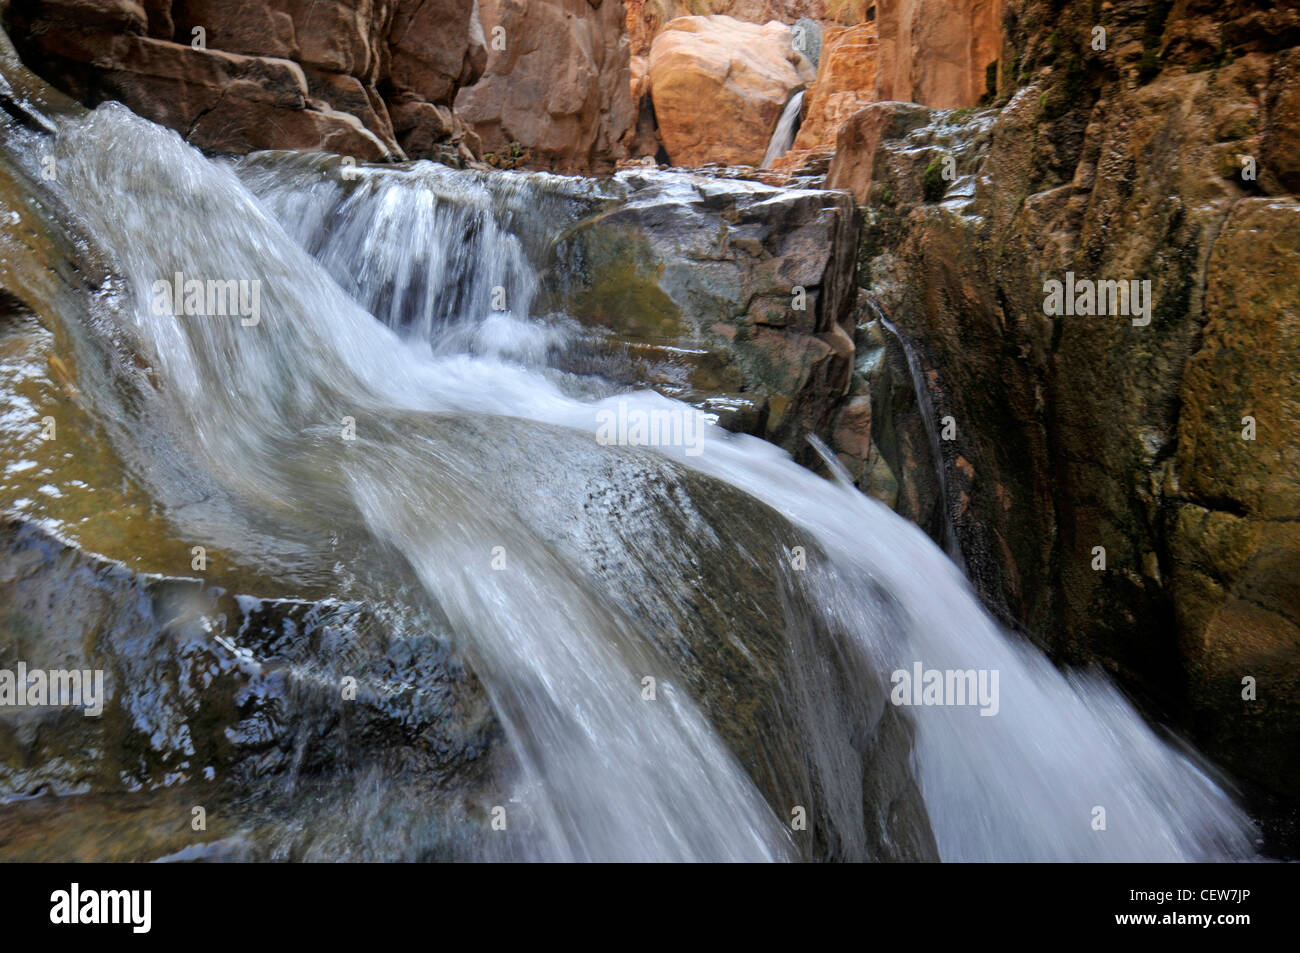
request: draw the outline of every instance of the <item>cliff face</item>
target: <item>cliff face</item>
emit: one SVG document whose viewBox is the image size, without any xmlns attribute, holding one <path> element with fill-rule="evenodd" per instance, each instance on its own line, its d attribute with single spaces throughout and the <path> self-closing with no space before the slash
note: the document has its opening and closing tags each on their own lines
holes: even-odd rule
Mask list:
<svg viewBox="0 0 1300 953">
<path fill-rule="evenodd" d="M 115 98 L 139 114 L 177 130 L 196 146 L 216 152 L 241 153 L 262 148 L 321 149 L 369 160 L 424 157 L 459 163 L 483 152 L 510 156 L 514 162 L 567 171 L 608 171 L 625 154 L 632 123 L 624 8 L 618 0 L 304 0 L 230 3 L 225 0 L 15 0 L 4 21 L 27 66 L 89 106 Z"/>
<path fill-rule="evenodd" d="M 403 157 L 403 145 L 422 118 L 411 104 L 447 104 L 458 85 L 473 81 L 482 71 L 486 53 L 474 27 L 475 0 L 321 0 L 272 0 L 262 3 L 203 0 L 62 0 L 55 3 L 17 0 L 7 12 L 6 25 L 26 64 L 60 88 L 89 105 L 116 98 L 143 116 L 175 129 L 200 148 L 235 154 L 261 148 L 324 149 L 371 160 Z M 462 139 L 448 117 L 443 139 L 453 138 L 451 156 Z"/>
<path fill-rule="evenodd" d="M 996 74 L 1000 51 L 1004 0 L 879 0 L 876 9 L 880 43 L 877 99 L 915 102 L 940 109 L 973 106 L 996 86 Z"/>
<path fill-rule="evenodd" d="M 619 0 L 479 0 L 490 55 L 482 79 L 456 94 L 456 111 L 480 136 L 485 150 L 496 155 L 519 146 L 528 166 L 566 172 L 607 172 L 627 154 L 634 122 L 624 8 Z"/>
<path fill-rule="evenodd" d="M 1300 379 L 1300 215 L 1296 105 L 1300 96 L 1300 11 L 1260 2 L 1147 4 L 1120 1 L 1095 15 L 1091 4 L 1009 3 L 1000 108 L 953 114 L 882 102 L 857 113 L 842 132 L 829 179 L 867 205 L 860 281 L 915 347 L 933 416 L 953 427 L 940 446 L 939 480 L 926 474 L 927 435 L 897 411 L 901 358 L 863 364 L 842 415 L 839 441 L 865 489 L 891 487 L 899 508 L 940 533 L 948 519 L 988 603 L 1068 661 L 1099 661 L 1192 733 L 1210 755 L 1236 773 L 1280 840 L 1294 837 L 1295 791 L 1300 790 Z M 1149 296 L 1142 314 L 1097 307 L 1092 289 L 1118 280 Z M 864 309 L 858 353 L 897 346 Z M 1070 310 L 1052 307 L 1050 281 L 1073 287 Z M 876 427 L 863 448 L 862 407 Z"/>
</svg>

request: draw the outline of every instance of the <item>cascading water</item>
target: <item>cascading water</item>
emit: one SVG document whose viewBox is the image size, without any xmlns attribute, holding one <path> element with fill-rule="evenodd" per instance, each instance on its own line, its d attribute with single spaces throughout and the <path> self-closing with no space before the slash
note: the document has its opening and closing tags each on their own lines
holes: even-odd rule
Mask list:
<svg viewBox="0 0 1300 953">
<path fill-rule="evenodd" d="M 1032 648 L 1010 639 L 981 608 L 958 568 L 918 529 L 854 490 L 819 478 L 764 441 L 705 429 L 702 453 L 598 446 L 599 413 L 617 407 L 685 413 L 690 409 L 648 392 L 591 400 L 541 366 L 563 334 L 528 313 L 536 282 L 526 250 L 537 234 L 564 229 L 564 180 L 431 169 L 359 169 L 351 184 L 314 157 L 258 156 L 233 167 L 204 159 L 175 136 L 109 105 L 59 123 L 55 192 L 112 260 L 127 286 L 117 328 L 71 327 L 99 411 L 117 420 L 116 443 L 163 506 L 193 496 L 190 480 L 231 501 L 231 519 L 202 524 L 232 549 L 258 538 L 260 513 L 310 533 L 352 532 L 374 601 L 422 600 L 445 621 L 486 689 L 510 747 L 501 800 L 521 819 L 509 850 L 524 858 L 769 860 L 816 856 L 871 860 L 892 842 L 902 856 L 922 857 L 930 843 L 944 860 L 1176 860 L 1250 857 L 1250 824 L 1202 768 L 1158 738 L 1109 682 L 1089 674 L 1061 674 Z M 998 671 L 1001 698 L 993 718 L 972 707 L 890 707 L 889 672 L 924 668 Z M 176 275 L 260 282 L 260 321 L 178 315 L 153 306 L 156 282 Z M 702 666 L 717 652 L 778 671 L 780 726 L 738 753 L 763 686 L 737 676 L 719 687 Z M 873 764 L 893 781 L 914 774 L 927 817 L 895 822 L 864 773 Z M 810 806 L 821 843 L 815 851 L 788 829 L 792 806 Z M 871 747 L 889 729 L 914 738 L 897 765 Z M 420 595 L 382 584 L 386 576 L 418 579 Z M 646 673 L 659 673 L 656 701 L 640 695 Z M 805 546 L 808 568 L 792 571 L 787 553 Z M 352 419 L 357 439 L 340 442 L 338 420 Z M 776 634 L 771 644 L 746 639 L 765 625 Z M 34 171 L 41 150 L 14 148 Z M 1106 809 L 1106 830 L 1092 828 L 1096 806 Z M 744 579 L 762 579 L 765 590 L 748 596 Z"/>
<path fill-rule="evenodd" d="M 868 295 L 867 304 L 881 323 L 897 340 L 907 363 L 921 417 L 926 430 L 932 459 L 938 481 L 943 523 L 945 553 L 964 571 L 966 567 L 964 558 L 953 523 L 947 484 L 947 462 L 943 456 L 938 424 L 939 418 L 935 411 L 930 390 L 926 385 L 920 359 L 912 345 L 893 323 L 886 318 L 876 302 Z"/>
<path fill-rule="evenodd" d="M 760 168 L 770 168 L 773 162 L 790 150 L 793 145 L 798 128 L 805 92 L 801 90 L 793 95 L 785 107 L 771 138 Z"/>
</svg>

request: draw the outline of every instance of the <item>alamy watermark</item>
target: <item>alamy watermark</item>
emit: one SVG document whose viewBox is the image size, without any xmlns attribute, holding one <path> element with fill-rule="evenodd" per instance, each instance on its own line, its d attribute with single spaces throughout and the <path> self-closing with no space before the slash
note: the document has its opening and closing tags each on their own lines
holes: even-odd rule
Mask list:
<svg viewBox="0 0 1300 953">
<path fill-rule="evenodd" d="M 922 662 L 916 661 L 911 671 L 904 669 L 895 670 L 891 676 L 892 688 L 890 701 L 897 706 L 980 707 L 980 716 L 995 716 L 1000 708 L 999 683 L 999 669 L 924 669 Z"/>
<path fill-rule="evenodd" d="M 15 670 L 0 669 L 0 707 L 48 707 L 81 708 L 85 717 L 97 717 L 102 714 L 104 705 L 104 674 L 102 670 L 28 669 L 25 662 L 18 662 Z"/>
<path fill-rule="evenodd" d="M 651 409 L 632 407 L 627 399 L 619 399 L 615 408 L 603 408 L 597 411 L 597 443 L 601 445 L 671 447 L 684 447 L 686 456 L 697 456 L 702 454 L 705 430 L 717 423 L 719 417 L 685 406 L 679 406 Z"/>
<path fill-rule="evenodd" d="M 83 889 L 78 882 L 72 882 L 68 890 L 56 890 L 51 895 L 50 923 L 58 925 L 129 925 L 136 934 L 149 933 L 151 928 L 151 890 L 103 890 Z"/>
<path fill-rule="evenodd" d="M 1152 297 L 1151 280 L 1110 280 L 1076 279 L 1074 272 L 1066 272 L 1065 283 L 1051 278 L 1043 283 L 1044 296 L 1043 313 L 1049 316 L 1077 316 L 1120 315 L 1132 317 L 1132 325 L 1142 327 L 1151 322 Z"/>
<path fill-rule="evenodd" d="M 241 326 L 249 327 L 256 326 L 260 321 L 261 279 L 211 279 L 185 278 L 184 272 L 176 272 L 172 279 L 158 279 L 152 283 L 152 307 L 154 315 L 191 316 L 241 316 Z"/>
</svg>

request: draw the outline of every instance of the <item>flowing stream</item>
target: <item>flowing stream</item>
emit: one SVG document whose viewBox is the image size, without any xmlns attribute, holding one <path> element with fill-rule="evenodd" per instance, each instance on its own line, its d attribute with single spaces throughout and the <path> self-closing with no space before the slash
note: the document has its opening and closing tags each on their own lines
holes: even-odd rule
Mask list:
<svg viewBox="0 0 1300 953">
<path fill-rule="evenodd" d="M 208 160 L 170 133 L 110 104 L 5 148 L 38 179 L 42 156 L 53 153 L 59 174 L 48 186 L 124 281 L 109 324 L 56 315 L 77 345 L 84 393 L 157 503 L 187 530 L 233 551 L 275 547 L 337 533 L 352 540 L 358 593 L 377 602 L 422 604 L 442 620 L 487 691 L 511 756 L 498 781 L 514 826 L 509 855 L 534 859 L 761 860 L 927 856 L 925 844 L 944 860 L 1191 860 L 1251 857 L 1253 829 L 1203 765 L 1158 736 L 1104 677 L 1058 671 L 1039 652 L 998 629 L 955 564 L 917 528 L 843 483 L 821 479 L 766 442 L 705 427 L 702 450 L 599 446 L 601 411 L 691 413 L 689 408 L 648 392 L 616 394 L 551 366 L 567 339 L 563 317 L 534 314 L 537 251 L 568 227 L 586 199 L 617 198 L 619 185 L 545 176 L 456 172 L 421 162 L 402 168 L 342 170 L 322 157 L 264 154 L 236 162 Z M 890 672 L 923 668 L 998 672 L 997 714 L 971 706 L 890 706 Z M 183 277 L 258 282 L 258 317 L 178 315 L 158 305 L 158 282 Z M 764 732 L 748 723 L 768 693 L 779 701 Z M 782 673 L 767 685 L 733 674 L 741 664 Z M 790 822 L 803 807 L 817 843 Z M 924 808 L 903 812 L 909 784 Z M 654 701 L 643 697 L 648 675 L 658 678 Z"/>
</svg>

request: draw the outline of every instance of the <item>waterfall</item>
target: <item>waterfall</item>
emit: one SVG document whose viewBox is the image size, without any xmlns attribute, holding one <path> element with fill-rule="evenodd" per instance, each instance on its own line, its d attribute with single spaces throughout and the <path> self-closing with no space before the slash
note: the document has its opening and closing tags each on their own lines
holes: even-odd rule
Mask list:
<svg viewBox="0 0 1300 953">
<path fill-rule="evenodd" d="M 876 752 L 891 784 L 913 771 L 924 815 L 887 829 L 915 857 L 929 841 L 944 860 L 1203 860 L 1251 856 L 1251 825 L 1202 764 L 1159 738 L 1104 676 L 1056 670 L 1038 651 L 1006 634 L 982 608 L 959 569 L 917 528 L 850 487 L 824 481 L 763 440 L 704 428 L 702 450 L 600 446 L 596 435 L 607 412 L 690 413 L 684 405 L 644 392 L 585 398 L 545 366 L 564 330 L 529 311 L 536 286 L 528 230 L 563 231 L 568 190 L 592 188 L 552 177 L 450 172 L 423 164 L 400 170 L 356 169 L 354 182 L 313 157 L 261 156 L 237 164 L 207 160 L 172 134 L 109 104 L 61 125 L 52 147 L 60 174 L 52 187 L 126 282 L 112 326 L 68 321 L 94 399 L 122 454 L 164 507 L 202 491 L 231 505 L 201 530 L 235 550 L 270 533 L 262 513 L 321 538 L 333 531 L 357 534 L 369 599 L 435 608 L 487 691 L 510 751 L 483 805 L 505 804 L 514 818 L 508 855 L 527 859 L 776 860 L 813 856 L 790 826 L 792 808 L 810 807 L 827 857 L 873 860 L 871 829 L 889 825 L 890 805 L 873 798 L 863 751 L 893 723 L 913 744 L 897 763 Z M 925 669 L 997 671 L 1000 697 L 992 718 L 974 707 L 890 706 L 891 672 Z M 260 321 L 177 315 L 155 306 L 157 283 L 176 274 L 260 282 Z M 751 672 L 778 670 L 780 724 L 751 741 L 763 757 L 741 759 L 748 707 L 765 701 Z M 699 666 L 719 652 L 736 660 L 727 685 L 713 685 Z M 801 94 L 792 99 L 772 148 L 792 136 Z M 338 421 L 352 419 L 356 439 L 340 441 Z M 44 146 L 18 156 L 37 171 Z M 655 699 L 643 695 L 647 673 L 658 673 Z M 795 546 L 807 551 L 807 567 L 790 564 Z M 414 591 L 384 582 L 412 576 Z"/>
<path fill-rule="evenodd" d="M 964 571 L 967 567 L 955 529 L 947 482 L 947 462 L 942 452 L 939 423 L 929 388 L 926 383 L 919 357 L 911 343 L 883 313 L 874 299 L 867 297 L 868 305 L 877 316 L 881 323 L 897 340 L 907 363 L 919 412 L 928 438 L 931 455 L 939 488 L 940 507 L 943 519 L 944 548 L 949 557 Z"/>
<path fill-rule="evenodd" d="M 762 162 L 761 168 L 770 168 L 773 162 L 790 150 L 793 145 L 798 128 L 805 92 L 801 89 L 790 98 L 777 124 Z"/>
</svg>

